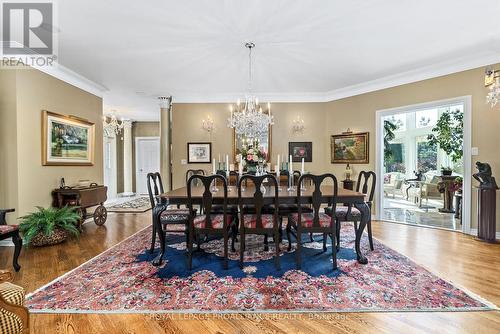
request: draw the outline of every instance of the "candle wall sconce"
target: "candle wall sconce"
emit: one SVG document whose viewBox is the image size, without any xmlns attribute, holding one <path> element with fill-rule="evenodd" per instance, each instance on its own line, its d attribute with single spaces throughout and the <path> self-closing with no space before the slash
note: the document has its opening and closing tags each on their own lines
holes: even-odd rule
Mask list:
<svg viewBox="0 0 500 334">
<path fill-rule="evenodd" d="M 292 132 L 295 134 L 301 134 L 304 132 L 305 128 L 304 120 L 299 116 L 297 116 L 297 117 L 292 123 Z"/>
<path fill-rule="evenodd" d="M 207 116 L 207 118 L 202 120 L 202 129 L 208 132 L 209 133 L 211 133 L 215 131 L 215 124 L 213 119 L 209 116 Z"/>
</svg>

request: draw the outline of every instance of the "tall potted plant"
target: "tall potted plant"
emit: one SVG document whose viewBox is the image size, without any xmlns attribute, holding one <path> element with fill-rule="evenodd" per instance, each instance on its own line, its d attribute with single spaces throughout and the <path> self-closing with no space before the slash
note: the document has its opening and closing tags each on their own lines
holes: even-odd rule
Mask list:
<svg viewBox="0 0 500 334">
<path fill-rule="evenodd" d="M 452 159 L 453 163 L 455 163 L 461 160 L 463 156 L 463 113 L 458 109 L 454 111 L 447 110 L 440 115 L 435 126 L 432 130 L 432 132 L 427 138 L 431 147 L 435 149 L 440 148 Z M 442 167 L 443 176 L 447 174 L 451 175 L 451 166 Z"/>
<path fill-rule="evenodd" d="M 69 235 L 79 236 L 79 231 L 76 227 L 81 218 L 79 214 L 77 213 L 78 207 L 70 207 L 66 206 L 62 208 L 49 208 L 37 207 L 38 211 L 29 214 L 20 218 L 22 221 L 19 227 L 21 232 L 22 232 L 25 243 L 35 246 L 40 246 L 53 245 L 65 241 Z"/>
</svg>

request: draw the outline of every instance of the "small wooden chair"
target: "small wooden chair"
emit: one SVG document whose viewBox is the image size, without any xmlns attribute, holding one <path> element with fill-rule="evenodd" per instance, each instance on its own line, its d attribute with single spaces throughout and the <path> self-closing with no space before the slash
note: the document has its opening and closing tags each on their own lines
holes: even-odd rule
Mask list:
<svg viewBox="0 0 500 334">
<path fill-rule="evenodd" d="M 14 209 L 0 209 L 0 240 L 5 240 L 3 239 L 11 238 L 15 246 L 13 260 L 13 266 L 16 272 L 20 270 L 21 267 L 18 263 L 18 258 L 20 254 L 22 247 L 22 239 L 19 234 L 19 225 L 7 225 L 5 217 L 7 213 L 16 211 Z"/>
<path fill-rule="evenodd" d="M 287 235 L 289 242 L 288 250 L 291 251 L 291 239 L 292 229 L 296 231 L 295 235 L 297 242 L 296 256 L 297 268 L 301 269 L 301 249 L 302 245 L 301 238 L 303 233 L 321 233 L 325 236 L 323 239 L 323 250 L 326 251 L 326 235 L 330 234 L 332 237 L 332 248 L 333 270 L 337 269 L 336 250 L 336 245 L 335 241 L 336 233 L 336 225 L 333 217 L 329 216 L 324 213 L 320 212 L 320 206 L 325 203 L 331 206 L 335 210 L 337 201 L 338 185 L 336 177 L 332 174 L 328 173 L 327 174 L 319 175 L 306 174 L 301 176 L 298 181 L 297 188 L 297 194 L 298 212 L 290 214 L 288 218 L 287 231 Z M 314 187 L 312 198 L 312 212 L 303 213 L 301 202 L 303 204 L 301 186 L 306 179 L 310 179 Z M 321 185 L 325 179 L 331 179 L 333 183 L 333 196 L 328 196 L 321 193 Z"/>
<path fill-rule="evenodd" d="M 204 187 L 204 192 L 202 198 L 202 206 L 205 212 L 198 215 L 190 215 L 188 239 L 188 270 L 192 270 L 192 265 L 193 243 L 194 239 L 201 240 L 201 235 L 218 235 L 223 237 L 224 241 L 224 269 L 228 269 L 228 243 L 229 233 L 232 232 L 232 251 L 235 251 L 234 247 L 234 243 L 237 231 L 237 228 L 234 223 L 232 215 L 228 213 L 227 201 L 228 197 L 227 181 L 224 176 L 215 174 L 210 176 L 196 175 L 192 175 L 188 181 L 187 186 L 188 207 L 191 211 L 194 205 L 192 195 L 192 185 L 199 179 Z M 224 194 L 222 208 L 222 213 L 216 214 L 212 212 L 213 195 L 211 191 L 211 184 L 216 180 L 220 181 L 217 187 L 221 187 Z"/>
<path fill-rule="evenodd" d="M 238 200 L 241 217 L 240 215 L 240 267 L 243 268 L 245 245 L 245 238 L 246 234 L 257 234 L 264 235 L 265 248 L 267 251 L 267 239 L 268 235 L 273 235 L 276 247 L 275 264 L 278 270 L 280 270 L 280 265 L 279 254 L 280 250 L 279 246 L 280 242 L 280 220 L 276 209 L 271 213 L 263 214 L 264 208 L 271 206 L 275 208 L 279 206 L 278 191 L 278 181 L 274 175 L 268 174 L 260 176 L 245 175 L 240 178 L 238 185 Z M 254 213 L 246 213 L 242 197 L 242 182 L 246 182 L 246 180 L 250 180 L 254 187 L 253 202 L 253 207 Z M 271 186 L 267 188 L 267 191 L 274 191 L 274 196 L 264 197 L 261 188 L 262 184 L 264 180 L 268 180 Z"/>
<path fill-rule="evenodd" d="M 346 206 L 337 206 L 335 212 L 337 239 L 337 251 L 340 247 L 340 236 L 341 222 L 353 222 L 355 231 L 357 231 L 357 223 L 361 221 L 361 212 L 350 204 Z M 368 195 L 368 199 L 366 202 L 371 210 L 376 186 L 376 174 L 372 171 L 361 171 L 358 176 L 356 187 L 356 191 Z M 368 236 L 370 248 L 372 251 L 374 250 L 372 233 L 371 218 L 367 225 Z M 332 208 L 328 206 L 325 210 L 326 215 L 332 216 Z"/>
<path fill-rule="evenodd" d="M 170 232 L 178 232 L 186 234 L 186 243 L 188 238 L 188 225 L 190 213 L 188 209 L 178 209 L 167 209 L 160 214 L 160 220 L 163 231 L 163 233 Z M 158 197 L 164 190 L 160 173 L 156 172 L 147 174 L 147 183 L 148 193 L 152 208 L 153 208 L 157 205 L 167 205 L 168 203 Z M 153 215 L 152 224 L 152 240 L 150 248 L 150 253 L 154 252 L 156 237 L 158 231 L 154 222 L 154 217 Z M 152 210 L 152 214 L 155 215 L 155 210 Z"/>
<path fill-rule="evenodd" d="M 23 333 L 29 333 L 29 316 L 28 309 L 24 306 L 25 292 L 22 287 L 12 284 L 13 274 L 8 271 L 0 270 L 0 333 L 12 334 Z"/>
</svg>

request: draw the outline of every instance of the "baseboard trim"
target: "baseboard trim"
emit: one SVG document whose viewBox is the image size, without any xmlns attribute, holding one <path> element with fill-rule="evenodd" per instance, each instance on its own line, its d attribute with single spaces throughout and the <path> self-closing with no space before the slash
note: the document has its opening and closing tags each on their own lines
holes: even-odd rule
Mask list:
<svg viewBox="0 0 500 334">
<path fill-rule="evenodd" d="M 472 235 L 477 236 L 478 231 L 476 230 L 478 229 L 470 229 L 470 233 L 468 234 Z M 500 240 L 500 232 L 496 232 L 496 239 L 499 240 Z"/>
</svg>

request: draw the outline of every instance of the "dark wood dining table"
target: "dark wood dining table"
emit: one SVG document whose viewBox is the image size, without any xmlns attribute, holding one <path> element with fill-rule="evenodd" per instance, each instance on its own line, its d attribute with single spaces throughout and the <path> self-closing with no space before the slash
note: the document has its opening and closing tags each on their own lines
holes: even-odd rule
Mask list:
<svg viewBox="0 0 500 334">
<path fill-rule="evenodd" d="M 361 220 L 356 232 L 355 247 L 358 262 L 362 264 L 367 264 L 368 260 L 363 254 L 360 248 L 360 241 L 366 226 L 371 219 L 371 212 L 370 208 L 365 201 L 365 194 L 351 190 L 345 189 L 338 189 L 337 200 L 338 205 L 351 205 L 358 209 L 361 213 Z M 153 208 L 153 222 L 156 226 L 161 247 L 160 252 L 153 262 L 153 264 L 157 265 L 161 264 L 165 251 L 165 236 L 162 230 L 159 216 L 166 210 L 169 205 L 187 205 L 188 201 L 187 191 L 187 187 L 181 187 L 159 195 L 163 202 Z M 297 189 L 288 191 L 287 187 L 280 186 L 278 195 L 280 204 L 298 204 Z M 203 193 L 206 189 L 202 186 L 193 186 L 191 192 L 193 204 L 201 204 Z M 238 205 L 238 189 L 234 186 L 228 186 L 228 194 L 227 205 Z M 301 191 L 302 204 L 308 204 L 312 203 L 312 198 L 315 187 L 309 186 Z M 218 186 L 218 191 L 212 191 L 214 204 L 222 204 L 224 193 L 222 186 Z M 243 204 L 252 204 L 254 191 L 248 188 L 242 194 L 242 198 Z M 322 185 L 320 190 L 325 199 L 332 196 L 333 192 L 333 186 L 329 185 Z M 274 196 L 274 188 L 267 188 L 263 196 Z"/>
</svg>

